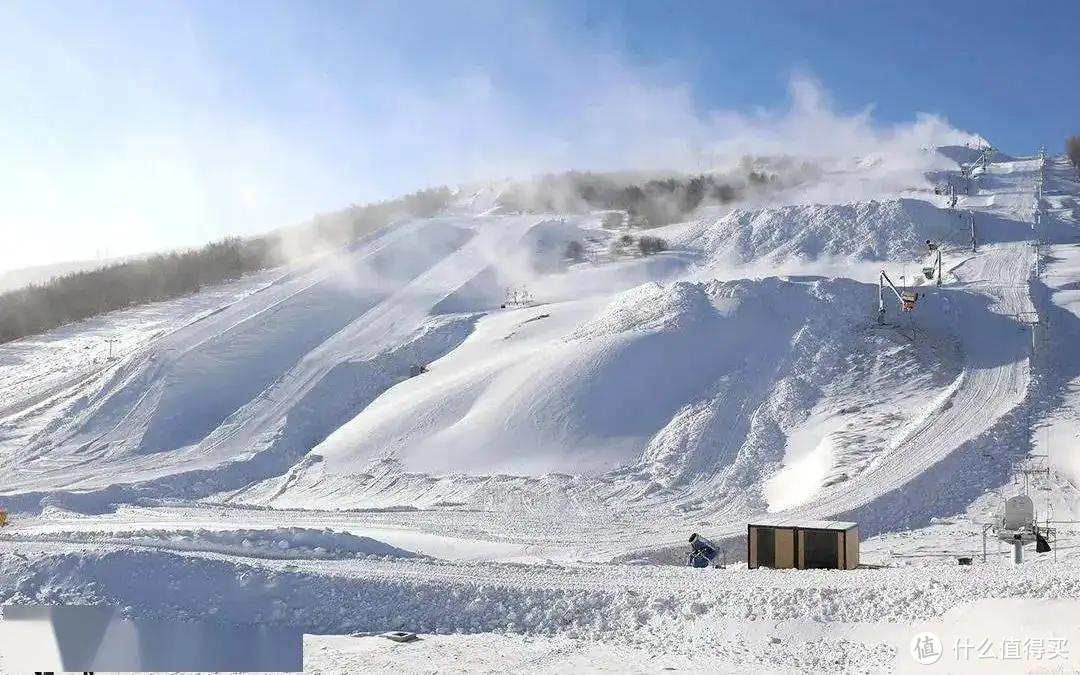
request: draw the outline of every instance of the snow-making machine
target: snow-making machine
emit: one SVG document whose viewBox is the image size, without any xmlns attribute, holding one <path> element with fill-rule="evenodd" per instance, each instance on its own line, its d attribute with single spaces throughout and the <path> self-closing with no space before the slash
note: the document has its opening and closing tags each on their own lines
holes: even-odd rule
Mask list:
<svg viewBox="0 0 1080 675">
<path fill-rule="evenodd" d="M 919 293 L 906 290 L 902 292 L 896 288 L 885 272 L 881 271 L 879 278 L 879 309 L 878 316 L 879 322 L 883 322 L 885 314 L 885 290 L 886 284 L 898 298 L 902 311 L 909 312 L 913 310 L 917 301 L 920 297 Z"/>
<path fill-rule="evenodd" d="M 696 533 L 690 535 L 689 542 L 691 547 L 691 551 L 688 556 L 687 565 L 697 568 L 706 568 L 715 565 L 716 558 L 719 553 L 719 549 L 715 544 Z"/>
</svg>

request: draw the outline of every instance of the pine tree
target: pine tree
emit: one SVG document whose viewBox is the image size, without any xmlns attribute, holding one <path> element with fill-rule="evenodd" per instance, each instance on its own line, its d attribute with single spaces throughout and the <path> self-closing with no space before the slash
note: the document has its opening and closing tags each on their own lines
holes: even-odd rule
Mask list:
<svg viewBox="0 0 1080 675">
<path fill-rule="evenodd" d="M 1080 136 L 1071 136 L 1066 143 L 1066 153 L 1072 165 L 1080 172 Z"/>
</svg>

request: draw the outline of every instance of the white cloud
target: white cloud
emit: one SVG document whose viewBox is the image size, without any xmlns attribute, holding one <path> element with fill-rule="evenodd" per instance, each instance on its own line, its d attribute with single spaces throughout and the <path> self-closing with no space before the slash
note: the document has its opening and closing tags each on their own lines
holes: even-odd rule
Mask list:
<svg viewBox="0 0 1080 675">
<path fill-rule="evenodd" d="M 274 4 L 257 13 L 240 13 L 242 24 L 224 26 L 220 14 L 196 15 L 173 5 L 125 5 L 124 15 L 93 5 L 61 14 L 35 3 L 12 4 L 3 10 L 0 61 L 0 145 L 8 160 L 0 180 L 0 227 L 9 237 L 0 266 L 90 255 L 105 242 L 114 253 L 185 244 L 294 223 L 315 213 L 435 184 L 566 169 L 699 168 L 704 154 L 715 153 L 733 162 L 745 154 L 880 156 L 913 172 L 922 167 L 919 146 L 966 140 L 940 119 L 924 116 L 905 126 L 875 125 L 869 111 L 846 116 L 833 111 L 822 88 L 809 78 L 793 79 L 790 109 L 769 112 L 699 111 L 699 100 L 670 64 L 650 69 L 630 62 L 610 37 L 568 32 L 566 19 L 482 1 L 427 18 L 427 22 L 454 21 L 445 31 L 468 30 L 467 35 L 438 44 L 400 46 L 424 21 L 402 5 L 380 5 L 361 15 L 368 23 L 356 27 L 336 25 L 333 19 Z"/>
</svg>

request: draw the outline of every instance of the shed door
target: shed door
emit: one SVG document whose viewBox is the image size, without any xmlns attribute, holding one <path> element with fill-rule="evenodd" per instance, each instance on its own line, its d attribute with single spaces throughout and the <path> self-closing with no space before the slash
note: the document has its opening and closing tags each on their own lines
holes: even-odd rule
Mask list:
<svg viewBox="0 0 1080 675">
<path fill-rule="evenodd" d="M 839 557 L 837 539 L 837 533 L 828 531 L 803 530 L 803 537 L 804 551 L 803 549 L 804 567 L 810 569 L 839 569 Z"/>
<path fill-rule="evenodd" d="M 756 529 L 756 545 L 757 565 L 765 567 L 775 567 L 775 531 L 771 528 L 760 527 Z"/>
</svg>

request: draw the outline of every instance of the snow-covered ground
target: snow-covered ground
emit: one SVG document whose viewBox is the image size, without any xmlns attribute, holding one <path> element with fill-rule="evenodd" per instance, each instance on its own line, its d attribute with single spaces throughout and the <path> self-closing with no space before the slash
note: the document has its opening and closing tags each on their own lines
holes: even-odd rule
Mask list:
<svg viewBox="0 0 1080 675">
<path fill-rule="evenodd" d="M 0 383 L 11 393 L 0 408 L 0 502 L 12 520 L 0 533 L 0 598 L 5 602 L 111 602 L 148 616 L 213 610 L 221 616 L 288 623 L 323 637 L 311 637 L 308 670 L 423 672 L 460 658 L 468 670 L 657 672 L 671 668 L 735 672 L 888 672 L 898 634 L 988 598 L 1080 600 L 1076 574 L 1079 463 L 1070 448 L 1080 434 L 1080 228 L 1080 183 L 1064 159 L 997 157 L 953 210 L 928 182 L 876 191 L 854 202 L 828 197 L 885 185 L 873 164 L 739 210 L 706 208 L 694 220 L 657 229 L 671 250 L 646 257 L 612 246 L 620 233 L 602 229 L 599 214 L 561 216 L 496 215 L 497 191 L 469 192 L 437 218 L 400 223 L 317 265 L 260 276 L 189 298 L 125 311 L 0 347 Z M 781 515 L 858 521 L 865 569 L 843 572 L 746 570 L 746 524 L 758 516 Z M 997 536 L 983 534 L 1006 498 L 1027 490 L 1057 533 L 1054 549 L 1013 568 Z M 724 544 L 726 570 L 699 570 L 680 566 L 691 531 Z M 885 322 L 878 323 L 879 275 L 921 294 L 913 312 L 902 312 L 891 288 L 884 287 Z M 936 181 L 972 152 L 947 147 L 927 167 Z M 345 635 L 400 629 L 427 634 L 412 645 Z M 943 282 L 925 277 L 927 238 L 941 243 Z M 584 244 L 584 262 L 563 257 L 570 240 Z M 524 287 L 530 298 L 507 304 L 507 291 Z M 972 250 L 968 213 L 974 218 L 977 246 Z"/>
</svg>

